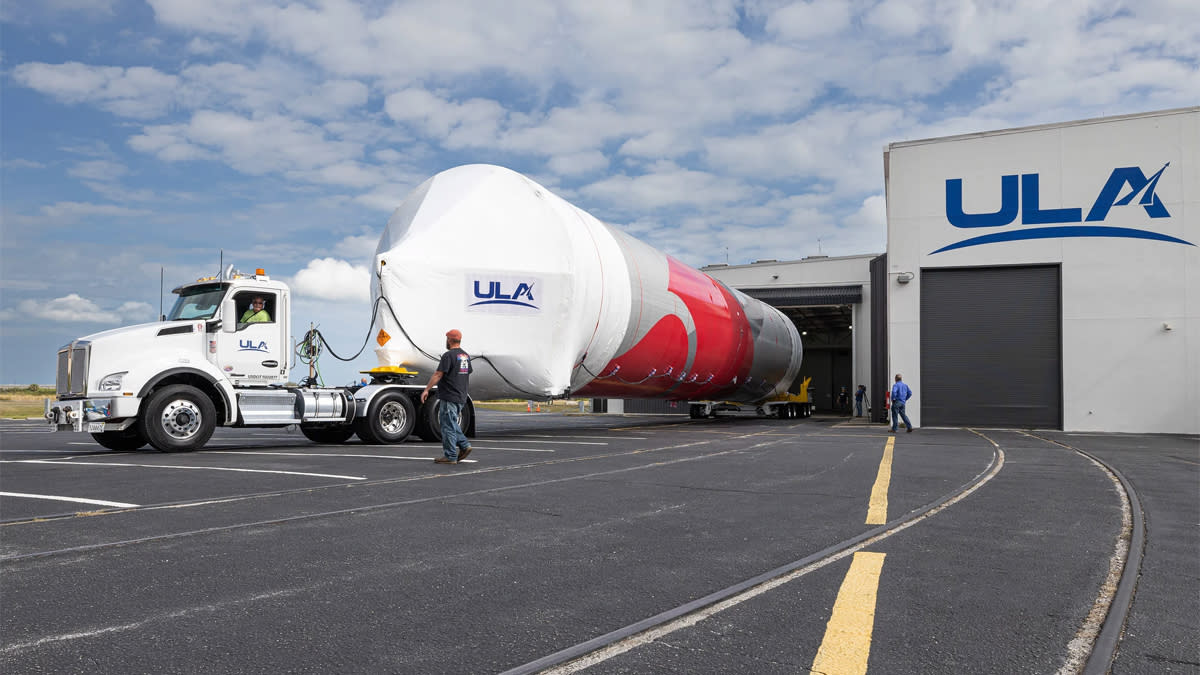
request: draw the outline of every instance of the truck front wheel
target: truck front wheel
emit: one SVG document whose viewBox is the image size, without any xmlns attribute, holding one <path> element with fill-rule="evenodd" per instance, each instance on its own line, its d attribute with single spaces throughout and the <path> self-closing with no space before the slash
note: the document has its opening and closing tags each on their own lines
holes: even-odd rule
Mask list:
<svg viewBox="0 0 1200 675">
<path fill-rule="evenodd" d="M 143 410 L 140 425 L 143 433 L 151 445 L 162 452 L 177 452 L 194 450 L 203 446 L 211 437 L 216 425 L 216 413 L 214 404 L 203 392 L 189 385 L 176 384 L 165 387 L 153 393 L 149 398 Z"/>
<path fill-rule="evenodd" d="M 108 431 L 91 434 L 95 441 L 103 447 L 115 451 L 131 451 L 136 450 L 146 445 L 146 440 L 139 431 L 136 424 L 119 431 Z"/>
<path fill-rule="evenodd" d="M 414 406 L 406 393 L 399 391 L 389 391 L 378 394 L 372 401 L 365 417 L 357 418 L 355 422 L 355 432 L 365 444 L 391 444 L 403 442 L 413 430 L 416 422 L 416 415 Z"/>
</svg>

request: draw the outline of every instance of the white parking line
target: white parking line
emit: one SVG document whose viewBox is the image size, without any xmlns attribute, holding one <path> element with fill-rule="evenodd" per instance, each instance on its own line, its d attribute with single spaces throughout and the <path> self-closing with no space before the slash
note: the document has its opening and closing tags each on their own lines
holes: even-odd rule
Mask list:
<svg viewBox="0 0 1200 675">
<path fill-rule="evenodd" d="M 138 507 L 140 505 L 134 504 L 82 498 L 78 498 L 59 496 L 32 494 L 26 493 L 0 492 L 0 496 L 48 500 L 61 501 L 113 507 L 130 508 Z"/>
<path fill-rule="evenodd" d="M 367 477 L 299 472 L 221 467 L 210 467 L 146 464 L 117 463 L 101 462 L 68 462 L 53 460 L 0 460 L 0 463 L 24 463 L 49 464 L 63 466 L 74 466 L 131 467 L 162 469 L 202 470 L 261 473 L 317 477 L 353 480 L 366 480 Z"/>
<path fill-rule="evenodd" d="M 286 456 L 307 457 L 372 458 L 402 460 L 412 460 L 429 462 L 433 461 L 434 457 L 420 457 L 385 455 L 350 454 L 336 453 L 304 453 L 261 451 L 211 451 L 196 454 L 218 454 L 251 455 Z M 477 461 L 468 459 L 462 462 L 469 463 Z M 553 452 L 544 450 L 536 450 L 540 452 Z"/>
<path fill-rule="evenodd" d="M 514 438 L 561 438 L 584 439 L 621 440 L 647 440 L 647 437 L 619 436 L 597 436 L 575 435 L 560 435 L 538 434 L 520 434 L 512 436 Z"/>
<path fill-rule="evenodd" d="M 608 445 L 608 443 L 589 441 L 563 441 L 559 440 L 547 441 L 528 440 L 523 438 L 516 440 L 499 439 L 493 438 L 488 438 L 485 442 L 494 443 L 516 442 L 529 443 L 565 444 L 582 445 Z"/>
</svg>

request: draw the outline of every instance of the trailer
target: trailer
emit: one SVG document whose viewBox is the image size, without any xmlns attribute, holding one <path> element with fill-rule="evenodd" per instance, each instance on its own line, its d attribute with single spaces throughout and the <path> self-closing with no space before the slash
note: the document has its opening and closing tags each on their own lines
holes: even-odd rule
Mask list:
<svg viewBox="0 0 1200 675">
<path fill-rule="evenodd" d="M 794 419 L 811 417 L 813 409 L 809 392 L 810 376 L 803 380 L 800 392 L 795 394 L 785 393 L 766 401 L 760 402 L 754 406 L 756 414 L 761 417 L 776 417 L 780 419 Z M 726 401 L 689 401 L 689 418 L 700 419 L 717 416 L 719 412 L 741 412 L 748 404 Z"/>
</svg>

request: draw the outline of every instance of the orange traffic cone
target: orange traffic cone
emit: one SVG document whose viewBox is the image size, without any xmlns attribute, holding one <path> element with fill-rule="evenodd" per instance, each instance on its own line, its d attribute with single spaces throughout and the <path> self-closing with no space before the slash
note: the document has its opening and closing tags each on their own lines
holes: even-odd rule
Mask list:
<svg viewBox="0 0 1200 675">
<path fill-rule="evenodd" d="M 537 405 L 537 409 L 536 411 L 540 413 L 541 411 L 540 401 Z"/>
</svg>

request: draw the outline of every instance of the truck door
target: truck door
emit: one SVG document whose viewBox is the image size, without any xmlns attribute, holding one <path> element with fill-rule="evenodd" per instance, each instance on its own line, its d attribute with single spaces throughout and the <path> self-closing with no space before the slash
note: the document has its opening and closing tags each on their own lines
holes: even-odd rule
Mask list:
<svg viewBox="0 0 1200 675">
<path fill-rule="evenodd" d="M 277 291 L 255 290 L 237 290 L 234 295 L 236 311 L 234 317 L 222 317 L 222 321 L 236 320 L 235 332 L 215 331 L 208 338 L 215 341 L 215 351 L 210 343 L 210 357 L 235 385 L 267 384 L 284 380 L 281 374 L 286 367 L 287 358 L 283 327 L 286 319 L 280 315 L 283 304 Z"/>
</svg>

